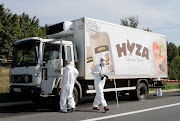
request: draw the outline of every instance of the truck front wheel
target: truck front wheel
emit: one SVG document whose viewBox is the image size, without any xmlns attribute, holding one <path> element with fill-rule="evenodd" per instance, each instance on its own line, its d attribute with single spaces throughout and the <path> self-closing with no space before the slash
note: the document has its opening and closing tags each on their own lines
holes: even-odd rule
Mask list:
<svg viewBox="0 0 180 121">
<path fill-rule="evenodd" d="M 78 97 L 79 99 L 78 95 L 78 91 L 76 87 L 74 87 L 73 92 L 73 97 L 76 105 L 78 102 Z"/>
<path fill-rule="evenodd" d="M 147 87 L 144 83 L 140 83 L 135 91 L 132 91 L 130 94 L 131 98 L 137 100 L 142 100 L 146 99 L 147 95 Z"/>
</svg>

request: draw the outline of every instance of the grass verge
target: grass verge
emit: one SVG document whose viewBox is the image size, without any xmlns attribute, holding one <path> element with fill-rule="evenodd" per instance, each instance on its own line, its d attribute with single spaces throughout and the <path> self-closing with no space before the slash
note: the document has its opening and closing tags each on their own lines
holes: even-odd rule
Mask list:
<svg viewBox="0 0 180 121">
<path fill-rule="evenodd" d="M 165 90 L 174 89 L 180 89 L 180 82 L 163 82 L 164 86 L 166 87 Z"/>
<path fill-rule="evenodd" d="M 9 93 L 9 88 L 10 84 L 9 81 L 9 70 L 11 69 L 4 67 L 0 67 L 0 94 L 5 93 Z"/>
<path fill-rule="evenodd" d="M 176 89 L 180 89 L 180 82 L 170 82 L 164 81 L 163 83 L 165 87 L 166 88 L 161 90 L 164 90 Z M 152 88 L 150 88 L 149 91 L 154 91 L 154 89 Z"/>
</svg>

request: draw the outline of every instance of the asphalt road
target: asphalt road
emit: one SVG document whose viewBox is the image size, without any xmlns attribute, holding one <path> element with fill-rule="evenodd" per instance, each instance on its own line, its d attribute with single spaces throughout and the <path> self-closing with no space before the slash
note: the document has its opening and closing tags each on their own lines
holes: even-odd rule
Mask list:
<svg viewBox="0 0 180 121">
<path fill-rule="evenodd" d="M 179 117 L 180 107 L 180 90 L 176 90 L 178 91 L 168 92 L 164 92 L 162 97 L 154 97 L 153 94 L 149 94 L 147 99 L 142 101 L 134 101 L 130 100 L 127 96 L 119 98 L 119 108 L 117 108 L 117 105 L 116 100 L 108 100 L 107 102 L 110 109 L 108 112 L 104 113 L 104 111 L 102 108 L 100 111 L 96 111 L 92 110 L 92 107 L 91 107 L 93 99 L 88 99 L 86 100 L 82 103 L 78 105 L 76 111 L 72 113 L 62 113 L 58 112 L 58 106 L 56 105 L 36 105 L 29 101 L 28 102 L 20 103 L 14 103 L 0 104 L 0 121 L 80 121 L 78 120 L 91 121 L 99 120 L 112 121 L 180 121 L 180 115 Z"/>
</svg>

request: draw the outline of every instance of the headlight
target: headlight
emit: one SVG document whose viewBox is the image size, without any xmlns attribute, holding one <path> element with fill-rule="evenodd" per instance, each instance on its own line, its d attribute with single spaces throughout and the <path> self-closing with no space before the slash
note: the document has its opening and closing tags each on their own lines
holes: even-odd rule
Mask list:
<svg viewBox="0 0 180 121">
<path fill-rule="evenodd" d="M 29 78 L 27 74 L 24 78 L 25 82 L 27 83 L 29 80 Z"/>
</svg>

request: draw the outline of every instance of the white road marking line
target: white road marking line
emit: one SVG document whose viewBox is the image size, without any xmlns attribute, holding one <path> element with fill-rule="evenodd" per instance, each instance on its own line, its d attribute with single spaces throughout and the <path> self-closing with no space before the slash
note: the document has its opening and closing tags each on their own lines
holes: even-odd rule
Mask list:
<svg viewBox="0 0 180 121">
<path fill-rule="evenodd" d="M 125 113 L 112 115 L 101 117 L 89 119 L 83 120 L 80 121 L 94 121 L 106 119 L 118 117 L 129 115 L 143 112 L 155 110 L 169 107 L 180 105 L 180 103 L 176 103 L 174 104 L 166 105 L 152 108 L 139 110 Z"/>
</svg>

